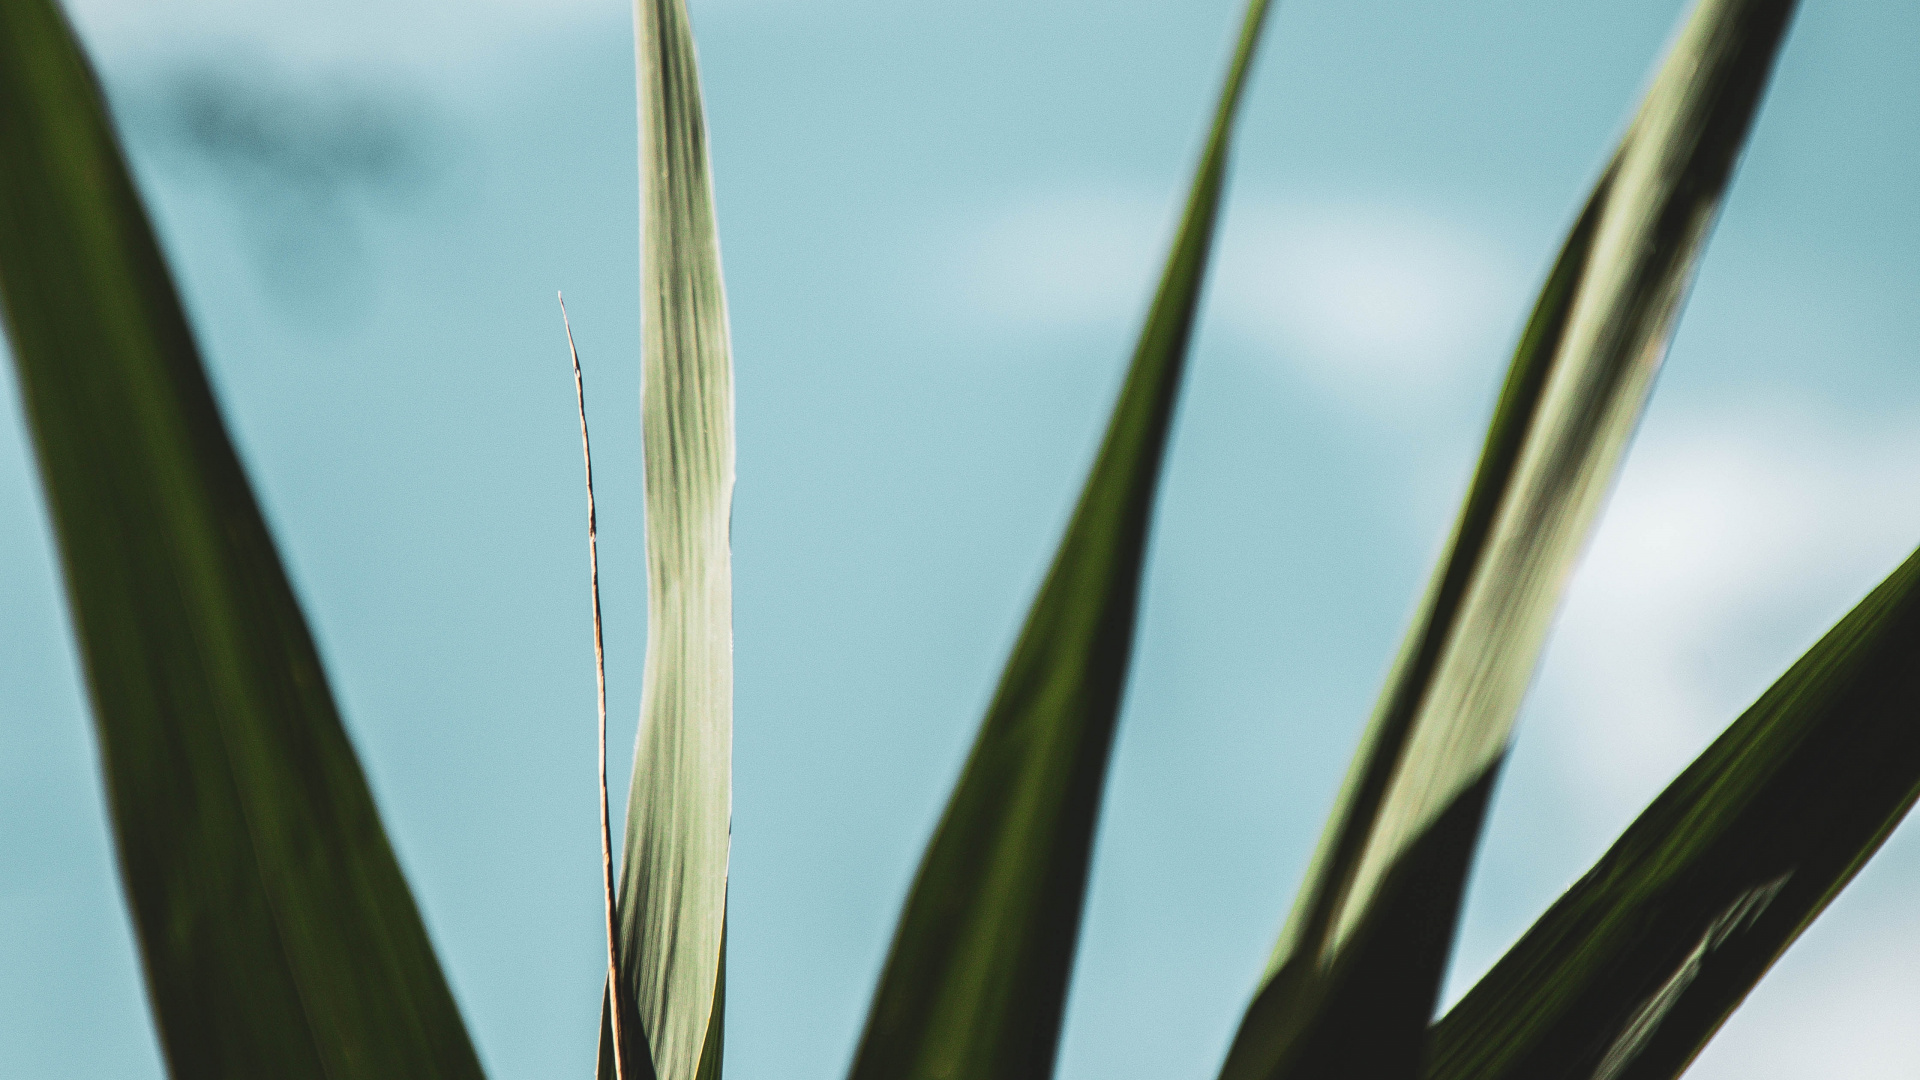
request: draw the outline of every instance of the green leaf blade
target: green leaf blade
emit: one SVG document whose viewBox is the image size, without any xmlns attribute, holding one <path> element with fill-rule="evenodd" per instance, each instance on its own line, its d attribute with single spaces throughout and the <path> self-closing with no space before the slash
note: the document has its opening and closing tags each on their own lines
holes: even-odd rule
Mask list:
<svg viewBox="0 0 1920 1080">
<path fill-rule="evenodd" d="M 0 5 L 0 300 L 63 565 L 98 736 L 116 846 L 164 1054 L 173 1075 L 214 1078 L 307 1077 L 479 1078 L 482 1073 L 337 712 L 309 632 L 223 424 L 168 271 L 128 173 L 92 72 L 59 10 L 42 0 Z"/>
<path fill-rule="evenodd" d="M 642 406 L 648 588 L 648 636 L 638 740 L 628 806 L 618 923 L 627 1080 L 718 1080 L 724 1008 L 723 975 L 731 801 L 732 648 L 729 528 L 735 463 L 731 355 L 698 67 L 691 27 L 683 0 L 635 0 L 642 181 Z M 611 1025 L 604 1017 L 599 1076 L 612 1078 Z"/>
<path fill-rule="evenodd" d="M 1920 795 L 1920 581 L 1920 554 L 1914 555 L 1847 615 L 1676 779 L 1601 858 L 1434 1028 L 1426 1073 L 1429 1080 L 1499 1080 L 1540 1077 L 1663 1080 L 1680 1074 L 1768 968 L 1864 864 Z"/>
<path fill-rule="evenodd" d="M 1415 1074 L 1453 933 L 1460 896 L 1511 729 L 1572 566 L 1583 547 L 1641 414 L 1715 213 L 1761 96 L 1793 4 L 1776 0 L 1705 0 L 1693 10 L 1563 250 L 1518 349 L 1466 505 L 1394 669 L 1269 967 L 1223 1066 L 1222 1080 L 1276 1080 L 1337 1070 L 1360 1076 L 1409 1077 Z"/>
<path fill-rule="evenodd" d="M 1179 230 L 1095 464 L 908 896 L 850 1074 L 853 1080 L 1034 1080 L 1051 1075 L 1083 905 L 1094 829 L 1129 662 L 1152 507 L 1223 193 L 1232 127 L 1268 4 L 1254 0 L 1249 7 Z"/>
</svg>

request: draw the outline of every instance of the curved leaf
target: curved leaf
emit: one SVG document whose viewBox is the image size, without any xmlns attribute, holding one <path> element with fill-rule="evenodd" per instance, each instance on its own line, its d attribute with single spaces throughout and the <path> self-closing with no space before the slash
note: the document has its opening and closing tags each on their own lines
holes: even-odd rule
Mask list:
<svg viewBox="0 0 1920 1080">
<path fill-rule="evenodd" d="M 1227 1056 L 1222 1080 L 1252 1080 L 1329 1075 L 1408 1077 L 1416 1072 L 1489 793 L 1560 596 L 1640 417 L 1715 213 L 1764 88 L 1793 4 L 1788 0 L 1702 0 L 1689 16 L 1559 258 L 1520 344 L 1460 520 L 1400 654 L 1261 986 Z"/>
<path fill-rule="evenodd" d="M 1767 969 L 1864 864 L 1920 794 L 1920 554 L 1914 555 L 1829 632 L 1664 791 L 1607 852 L 1435 1027 L 1426 1076 L 1431 1080 L 1662 1080 L 1678 1076 Z"/>
<path fill-rule="evenodd" d="M 636 0 L 642 191 L 643 429 L 648 587 L 648 638 L 639 733 L 628 805 L 619 918 L 623 1005 L 634 1011 L 624 1024 L 626 1080 L 639 1080 L 648 1062 L 660 1080 L 718 1077 L 731 787 L 732 653 L 729 521 L 734 474 L 732 374 L 726 310 L 694 42 L 683 0 Z M 613 1076 L 610 1023 L 604 1020 L 599 1075 Z"/>
<path fill-rule="evenodd" d="M 1018 1080 L 1051 1075 L 1083 903 L 1093 832 L 1128 667 L 1152 505 L 1223 192 L 1233 123 L 1268 4 L 1253 0 L 1248 10 L 1183 218 L 1099 454 L 909 894 L 851 1071 L 852 1080 Z"/>
<path fill-rule="evenodd" d="M 165 1057 L 173 1076 L 201 1078 L 479 1078 L 481 1071 L 342 725 L 305 622 L 222 421 L 160 251 L 129 176 L 93 75 L 62 15 L 47 0 L 0 3 L 0 298 L 53 522 L 94 712 L 117 849 Z"/>
</svg>

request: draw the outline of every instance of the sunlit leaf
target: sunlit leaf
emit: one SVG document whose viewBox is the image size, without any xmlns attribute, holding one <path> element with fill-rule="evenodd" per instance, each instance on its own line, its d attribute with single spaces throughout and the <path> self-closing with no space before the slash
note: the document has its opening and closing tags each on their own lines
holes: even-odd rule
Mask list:
<svg viewBox="0 0 1920 1080">
<path fill-rule="evenodd" d="M 1784 0 L 1702 0 L 1687 18 L 1554 268 L 1522 338 L 1460 519 L 1398 658 L 1274 956 L 1228 1054 L 1222 1080 L 1270 1080 L 1324 1076 L 1411 1077 L 1416 1072 L 1455 925 L 1459 898 L 1511 728 L 1565 585 L 1640 417 L 1716 211 L 1765 86 L 1793 4 Z"/>
<path fill-rule="evenodd" d="M 1920 568 L 1919 554 L 1910 558 L 1806 654 L 1656 799 L 1605 855 L 1435 1027 L 1427 1075 L 1432 1080 L 1575 1077 L 1599 1080 L 1662 1080 L 1677 1076 L 1774 961 L 1863 865 L 1920 794 Z"/>
<path fill-rule="evenodd" d="M 173 1076 L 212 1079 L 479 1078 L 477 1061 L 338 715 L 309 632 L 223 424 L 164 261 L 127 170 L 92 72 L 60 12 L 45 0 L 0 3 L 0 300 L 55 531 L 97 729 L 114 837 L 163 1052 Z"/>
<path fill-rule="evenodd" d="M 1251 2 L 1179 229 L 1099 454 L 909 894 L 851 1072 L 854 1080 L 1014 1080 L 1051 1075 L 1083 904 L 1092 839 L 1132 647 L 1143 561 L 1154 497 L 1223 193 L 1234 120 L 1267 7 L 1265 0 Z"/>
<path fill-rule="evenodd" d="M 626 1080 L 640 1080 L 648 1063 L 660 1080 L 692 1080 L 719 1075 L 724 998 L 722 977 L 731 799 L 732 651 L 729 522 L 734 474 L 732 367 L 703 112 L 693 38 L 683 0 L 636 0 L 642 191 L 643 429 L 648 590 L 648 638 L 639 732 L 628 807 L 619 919 L 623 994 Z M 599 1075 L 612 1077 L 611 1024 L 604 1020 Z"/>
</svg>

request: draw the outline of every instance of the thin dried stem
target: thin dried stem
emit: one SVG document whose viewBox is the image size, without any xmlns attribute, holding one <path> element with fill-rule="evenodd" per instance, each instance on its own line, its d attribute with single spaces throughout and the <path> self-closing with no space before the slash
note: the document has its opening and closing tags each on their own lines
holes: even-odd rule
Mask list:
<svg viewBox="0 0 1920 1080">
<path fill-rule="evenodd" d="M 594 652 L 597 690 L 599 799 L 605 919 L 608 956 L 608 992 L 616 1080 L 624 1080 L 624 1047 L 616 926 L 616 904 L 607 777 L 607 701 L 601 603 L 597 557 L 597 521 L 593 485 L 591 453 L 585 405 L 583 377 L 562 294 L 558 296 L 571 357 L 578 404 L 585 470 Z"/>
</svg>

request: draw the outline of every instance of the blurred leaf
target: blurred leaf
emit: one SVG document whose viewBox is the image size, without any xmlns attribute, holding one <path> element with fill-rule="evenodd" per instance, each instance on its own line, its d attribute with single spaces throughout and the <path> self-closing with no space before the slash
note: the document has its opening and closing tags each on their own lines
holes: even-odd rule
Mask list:
<svg viewBox="0 0 1920 1080">
<path fill-rule="evenodd" d="M 1689 16 L 1559 258 L 1521 340 L 1460 520 L 1398 658 L 1271 963 L 1228 1054 L 1222 1080 L 1256 1080 L 1321 1076 L 1412 1077 L 1416 1072 L 1452 938 L 1461 891 L 1514 720 L 1565 585 L 1641 415 L 1697 261 L 1755 111 L 1792 8 L 1791 0 L 1702 0 Z"/>
<path fill-rule="evenodd" d="M 1866 598 L 1781 678 L 1654 801 L 1603 857 L 1434 1028 L 1427 1075 L 1432 1080 L 1577 1077 L 1598 1080 L 1653 1080 L 1677 1076 L 1778 957 L 1863 865 L 1920 795 L 1920 554 L 1914 555 Z"/>
<path fill-rule="evenodd" d="M 1152 504 L 1223 193 L 1232 126 L 1267 6 L 1266 0 L 1253 0 L 1248 9 L 1187 206 L 1099 455 L 909 894 L 851 1072 L 853 1080 L 1022 1080 L 1051 1074 L 1082 908 L 1093 832 L 1128 667 Z"/>
<path fill-rule="evenodd" d="M 173 1076 L 200 1078 L 478 1078 L 481 1070 L 340 721 L 310 635 L 225 430 L 163 259 L 129 176 L 92 72 L 59 11 L 45 0 L 0 3 L 0 298 L 50 508 L 93 707 L 117 848 L 162 1046 Z"/>
<path fill-rule="evenodd" d="M 723 963 L 731 796 L 732 650 L 729 527 L 734 471 L 732 376 L 727 319 L 694 41 L 683 0 L 636 0 L 642 190 L 643 430 L 648 588 L 648 638 L 640 723 L 628 808 L 619 917 L 626 1080 L 644 1080 L 648 1062 L 660 1080 L 705 1080 L 719 1076 L 724 997 Z M 599 1075 L 612 1077 L 611 1024 L 604 1012 Z"/>
</svg>

